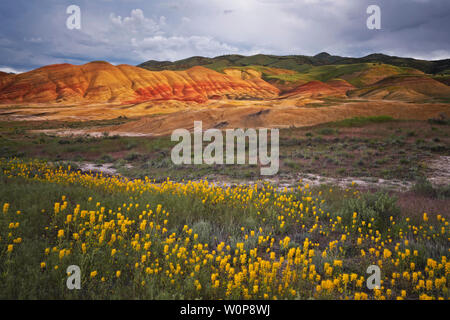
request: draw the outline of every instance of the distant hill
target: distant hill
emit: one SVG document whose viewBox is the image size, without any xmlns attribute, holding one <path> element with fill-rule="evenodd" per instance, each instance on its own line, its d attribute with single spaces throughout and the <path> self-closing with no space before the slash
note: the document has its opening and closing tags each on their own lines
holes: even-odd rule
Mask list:
<svg viewBox="0 0 450 320">
<path fill-rule="evenodd" d="M 303 71 L 306 66 L 342 65 L 351 64 L 376 63 L 388 64 L 392 66 L 413 68 L 429 74 L 436 74 L 450 71 L 450 59 L 430 61 L 392 56 L 376 53 L 361 58 L 357 58 L 334 56 L 324 52 L 314 56 L 294 55 L 284 56 L 268 55 L 260 54 L 251 56 L 235 55 L 226 55 L 210 58 L 197 56 L 173 62 L 167 61 L 159 61 L 151 60 L 143 63 L 137 66 L 153 71 L 170 70 L 184 70 L 196 66 L 203 66 L 218 71 L 228 67 L 243 67 L 255 65 L 298 71 Z"/>
</svg>

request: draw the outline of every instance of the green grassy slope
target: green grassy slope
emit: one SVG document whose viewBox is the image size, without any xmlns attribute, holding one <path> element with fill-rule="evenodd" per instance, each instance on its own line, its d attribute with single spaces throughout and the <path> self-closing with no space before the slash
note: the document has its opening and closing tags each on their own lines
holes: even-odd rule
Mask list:
<svg viewBox="0 0 450 320">
<path fill-rule="evenodd" d="M 297 71 L 303 71 L 304 65 L 316 66 L 333 65 L 345 65 L 371 63 L 381 63 L 393 65 L 399 67 L 407 67 L 414 68 L 426 73 L 436 74 L 444 71 L 450 69 L 450 59 L 434 61 L 419 60 L 410 58 L 404 58 L 391 56 L 380 54 L 373 54 L 360 58 L 353 58 L 334 56 L 325 53 L 321 53 L 315 56 L 294 55 L 286 56 L 267 55 L 261 54 L 251 56 L 233 55 L 225 55 L 212 58 L 200 57 L 193 57 L 173 62 L 165 61 L 155 61 L 151 60 L 138 65 L 140 67 L 155 71 L 166 70 L 183 70 L 195 66 L 204 66 L 215 70 L 219 68 L 234 66 L 241 66 L 260 65 L 270 67 L 282 68 Z"/>
</svg>

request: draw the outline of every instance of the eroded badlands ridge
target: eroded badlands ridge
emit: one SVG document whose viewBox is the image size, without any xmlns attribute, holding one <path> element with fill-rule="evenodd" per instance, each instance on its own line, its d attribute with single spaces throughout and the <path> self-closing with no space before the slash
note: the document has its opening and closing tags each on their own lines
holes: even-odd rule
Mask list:
<svg viewBox="0 0 450 320">
<path fill-rule="evenodd" d="M 56 102 L 77 103 L 91 103 L 114 102 L 135 103 L 154 100 L 171 100 L 190 101 L 202 103 L 210 99 L 224 98 L 239 99 L 268 99 L 278 96 L 279 92 L 277 88 L 257 77 L 245 80 L 241 78 L 219 73 L 213 70 L 198 66 L 184 71 L 149 71 L 141 68 L 128 65 L 121 65 L 115 66 L 105 62 L 92 62 L 81 66 L 68 64 L 51 65 L 28 72 L 15 75 L 1 75 L 0 80 L 0 103 L 52 103 Z"/>
</svg>

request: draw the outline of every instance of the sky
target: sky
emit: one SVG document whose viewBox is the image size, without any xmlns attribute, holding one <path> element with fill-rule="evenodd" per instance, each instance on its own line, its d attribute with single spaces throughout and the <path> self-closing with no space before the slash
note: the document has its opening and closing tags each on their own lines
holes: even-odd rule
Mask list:
<svg viewBox="0 0 450 320">
<path fill-rule="evenodd" d="M 111 63 L 136 65 L 149 60 L 167 60 L 172 61 L 199 55 L 210 57 L 226 54 L 240 54 L 313 55 L 323 52 L 342 56 L 359 57 L 373 53 L 377 53 L 431 60 L 450 59 L 450 0 L 67 0 L 0 0 L 0 71 L 13 72 L 23 72 L 45 65 L 61 63 L 82 64 L 96 60 L 105 60 Z M 369 16 L 366 11 L 369 5 L 378 5 L 381 10 L 381 30 L 368 30 L 366 22 Z M 81 29 L 68 29 L 65 24 L 70 15 L 65 12 L 70 5 L 78 5 L 81 11 Z"/>
</svg>

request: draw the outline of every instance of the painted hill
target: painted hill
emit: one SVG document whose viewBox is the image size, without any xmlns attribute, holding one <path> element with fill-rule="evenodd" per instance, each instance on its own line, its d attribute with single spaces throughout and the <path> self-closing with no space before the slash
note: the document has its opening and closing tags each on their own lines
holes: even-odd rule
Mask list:
<svg viewBox="0 0 450 320">
<path fill-rule="evenodd" d="M 150 61 L 138 67 L 127 65 L 114 66 L 106 62 L 98 61 L 80 65 L 63 64 L 46 66 L 29 72 L 18 74 L 0 73 L 0 103 L 7 104 L 38 103 L 89 104 L 112 102 L 126 104 L 136 104 L 148 101 L 161 101 L 174 100 L 185 102 L 205 103 L 209 100 L 269 100 L 275 98 L 292 100 L 284 104 L 298 106 L 316 100 L 328 97 L 399 100 L 412 102 L 436 99 L 440 102 L 449 99 L 448 72 L 447 60 L 426 62 L 379 55 L 373 55 L 362 58 L 345 58 L 321 53 L 313 57 L 257 55 L 249 57 L 237 55 L 231 55 L 214 58 L 193 57 L 175 62 L 164 62 Z M 422 71 L 408 66 L 413 64 L 423 69 L 432 70 L 445 69 L 434 75 L 426 74 Z M 403 66 L 390 65 L 379 61 L 391 61 Z M 156 71 L 146 70 L 163 68 L 169 70 Z"/>
<path fill-rule="evenodd" d="M 0 73 L 0 88 L 4 87 L 6 84 L 10 83 L 12 78 L 14 75 L 9 73 L 1 72 Z"/>
<path fill-rule="evenodd" d="M 444 74 L 436 75 L 433 79 L 445 84 L 448 86 L 450 86 L 450 73 L 446 73 L 448 74 Z"/>
<path fill-rule="evenodd" d="M 358 87 L 363 87 L 372 85 L 384 79 L 392 76 L 401 75 L 424 75 L 424 73 L 414 68 L 410 68 L 398 67 L 386 64 L 368 64 L 367 68 L 361 68 L 361 70 L 353 73 L 345 74 L 341 75 L 342 79 L 344 79 L 350 82 L 354 85 Z"/>
<path fill-rule="evenodd" d="M 152 100 L 177 100 L 203 103 L 208 100 L 224 97 L 232 99 L 265 99 L 275 97 L 280 93 L 278 89 L 258 77 L 245 80 L 241 78 L 223 74 L 203 67 L 194 67 L 184 71 L 169 71 L 153 72 L 140 68 L 127 65 L 114 66 L 106 62 L 92 62 L 81 66 L 67 64 L 51 65 L 21 74 L 5 76 L 0 78 L 0 103 L 21 103 L 25 102 L 46 103 L 58 102 L 71 103 L 89 103 L 120 102 L 135 103 Z"/>
<path fill-rule="evenodd" d="M 345 80 L 354 86 L 359 87 L 363 87 L 374 83 L 380 80 L 393 75 L 412 74 L 423 74 L 421 71 L 410 68 L 398 67 L 384 64 L 366 63 L 359 64 L 328 65 L 320 66 L 313 66 L 305 65 L 303 71 L 296 71 L 290 74 L 267 74 L 264 78 L 265 80 L 270 82 L 278 80 L 283 82 L 314 81 L 320 81 L 325 82 L 339 78 Z"/>
<path fill-rule="evenodd" d="M 354 87 L 344 80 L 336 79 L 326 83 L 319 81 L 312 81 L 305 84 L 301 85 L 290 91 L 284 93 L 283 97 L 295 98 L 317 98 L 331 96 L 345 96 L 348 90 L 354 89 Z"/>
<path fill-rule="evenodd" d="M 397 100 L 408 101 L 415 101 L 426 100 L 430 98 L 450 99 L 450 87 L 427 76 L 413 75 L 397 75 L 395 76 L 387 77 L 368 87 L 350 92 L 349 97 L 359 97 L 375 99 Z"/>
<path fill-rule="evenodd" d="M 340 91 L 345 94 L 348 94 L 346 93 L 350 90 L 356 89 L 355 88 L 353 85 L 342 79 L 333 79 L 326 82 L 328 85 Z"/>
<path fill-rule="evenodd" d="M 353 86 L 360 88 L 373 84 L 385 78 L 395 75 L 423 75 L 423 71 L 408 67 L 401 67 L 380 63 L 333 64 L 316 66 L 309 64 L 296 65 L 293 63 L 289 69 L 260 65 L 232 66 L 223 67 L 223 65 L 205 65 L 205 67 L 211 68 L 221 73 L 236 76 L 246 80 L 258 77 L 278 88 L 282 94 L 290 92 L 301 85 L 314 81 L 326 82 L 338 78 L 345 80 Z M 269 63 L 265 60 L 263 55 L 257 55 L 258 59 L 248 59 L 248 61 L 256 63 Z M 203 59 L 190 58 L 185 66 L 195 63 L 204 63 Z M 243 63 L 239 59 L 236 63 Z M 177 66 L 176 62 L 172 67 Z M 325 58 L 325 53 L 321 55 Z M 171 68 L 170 65 L 165 67 Z"/>
</svg>

